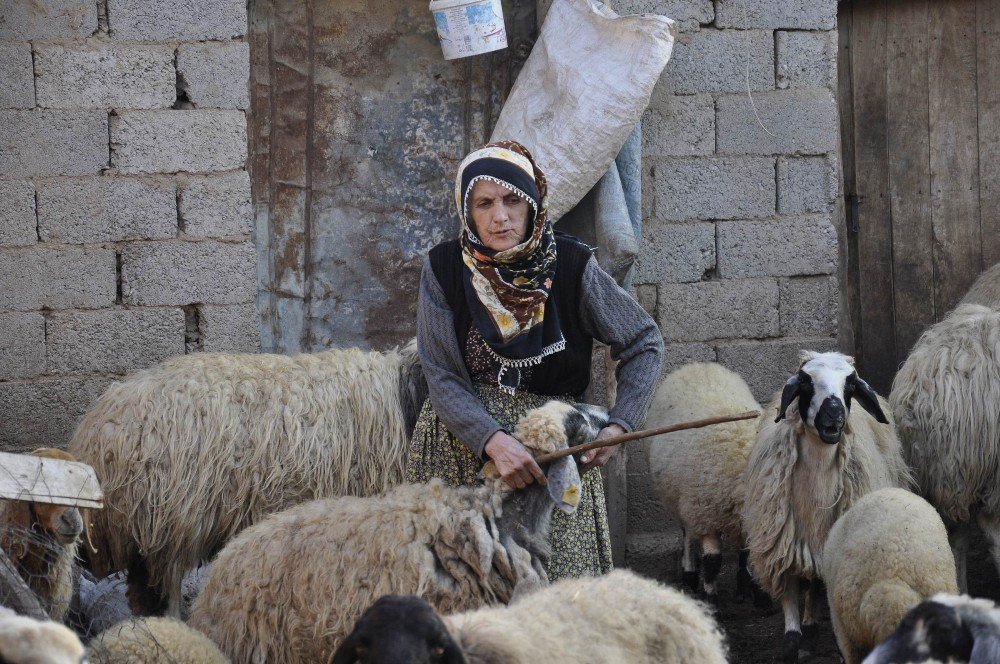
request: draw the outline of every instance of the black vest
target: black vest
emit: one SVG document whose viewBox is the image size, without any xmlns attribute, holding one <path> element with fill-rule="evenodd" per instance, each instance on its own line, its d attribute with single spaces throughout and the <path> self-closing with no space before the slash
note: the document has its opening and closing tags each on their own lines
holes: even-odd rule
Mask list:
<svg viewBox="0 0 1000 664">
<path fill-rule="evenodd" d="M 581 397 L 589 384 L 593 339 L 582 330 L 579 315 L 582 279 L 585 267 L 591 256 L 590 248 L 571 235 L 556 231 L 557 265 L 550 296 L 558 312 L 560 327 L 566 342 L 565 349 L 544 358 L 532 373 L 532 378 L 518 388 L 541 395 Z M 463 356 L 472 319 L 466 303 L 461 271 L 467 269 L 462 259 L 460 242 L 456 239 L 440 243 L 429 252 L 430 264 L 454 316 L 455 331 Z"/>
</svg>

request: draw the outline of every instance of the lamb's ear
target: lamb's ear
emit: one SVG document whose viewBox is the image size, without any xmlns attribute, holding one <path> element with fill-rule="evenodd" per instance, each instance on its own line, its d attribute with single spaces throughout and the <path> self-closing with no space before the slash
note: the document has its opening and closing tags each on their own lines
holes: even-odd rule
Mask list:
<svg viewBox="0 0 1000 664">
<path fill-rule="evenodd" d="M 571 514 L 575 512 L 581 496 L 582 482 L 575 459 L 571 456 L 566 456 L 551 462 L 546 473 L 548 492 L 554 503 L 565 513 Z"/>
<path fill-rule="evenodd" d="M 785 418 L 787 409 L 799 393 L 801 382 L 800 376 L 797 371 L 796 374 L 792 375 L 786 382 L 782 390 L 781 400 L 778 414 L 774 421 L 776 423 Z"/>
<path fill-rule="evenodd" d="M 876 392 L 862 379 L 855 373 L 849 378 L 854 384 L 855 388 L 853 396 L 864 409 L 868 412 L 880 423 L 887 424 L 888 420 L 879 403 Z"/>
</svg>

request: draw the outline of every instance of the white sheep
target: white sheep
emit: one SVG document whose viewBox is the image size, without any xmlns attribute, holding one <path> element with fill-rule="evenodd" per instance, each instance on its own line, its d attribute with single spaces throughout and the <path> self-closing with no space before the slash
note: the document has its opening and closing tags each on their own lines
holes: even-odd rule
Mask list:
<svg viewBox="0 0 1000 664">
<path fill-rule="evenodd" d="M 698 590 L 698 575 L 694 553 L 696 542 L 701 546 L 705 593 L 712 599 L 716 598 L 716 580 L 721 564 L 722 536 L 742 549 L 744 541 L 740 519 L 745 493 L 743 476 L 755 437 L 757 423 L 753 420 L 745 420 L 661 435 L 651 439 L 648 445 L 650 473 L 653 487 L 669 511 L 678 518 L 683 528 L 684 542 L 682 565 L 685 583 L 693 590 Z M 749 388 L 739 375 L 716 363 L 696 363 L 683 366 L 665 377 L 656 390 L 646 422 L 646 427 L 655 428 L 674 422 L 690 421 L 725 414 L 761 410 Z M 746 554 L 741 551 L 739 572 L 737 578 L 739 600 L 753 588 L 746 568 Z"/>
<path fill-rule="evenodd" d="M 129 596 L 137 613 L 167 611 L 176 618 L 181 614 L 181 582 L 185 573 L 216 553 L 233 535 L 266 515 L 304 501 L 331 495 L 375 495 L 402 481 L 409 433 L 421 403 L 414 376 L 420 371 L 414 342 L 402 350 L 383 353 L 341 349 L 290 357 L 271 354 L 194 354 L 171 359 L 110 386 L 79 424 L 68 447 L 77 458 L 93 466 L 104 491 L 106 508 L 94 514 L 93 532 L 98 551 L 88 561 L 98 579 L 119 571 L 128 571 Z"/>
<path fill-rule="evenodd" d="M 0 606 L 0 662 L 7 664 L 79 664 L 84 661 L 84 648 L 78 637 L 66 627 L 58 623 L 50 621 L 41 621 L 19 615 L 7 608 Z"/>
<path fill-rule="evenodd" d="M 163 662 L 174 664 L 228 664 L 229 660 L 223 655 L 215 644 L 203 634 L 175 619 L 158 617 L 127 620 L 109 628 L 93 639 L 88 646 L 88 655 L 91 664 L 159 664 Z"/>
<path fill-rule="evenodd" d="M 721 632 L 704 606 L 669 587 L 620 569 L 601 577 L 563 580 L 535 592 L 506 607 L 483 608 L 467 613 L 439 617 L 428 603 L 415 596 L 390 596 L 379 599 L 359 620 L 334 657 L 331 664 L 490 664 L 533 664 L 540 661 L 549 664 L 725 664 L 726 653 Z"/>
<path fill-rule="evenodd" d="M 895 377 L 889 399 L 907 460 L 914 471 L 920 492 L 939 511 L 949 531 L 958 571 L 959 589 L 966 590 L 966 555 L 968 531 L 974 516 L 989 541 L 994 561 L 1000 570 L 1000 403 L 1000 310 L 972 304 L 963 304 L 923 333 Z"/>
<path fill-rule="evenodd" d="M 833 525 L 824 549 L 823 577 L 826 584 L 832 624 L 839 648 L 847 664 L 856 664 L 894 629 L 909 609 L 937 592 L 956 593 L 955 566 L 944 525 L 934 508 L 920 497 L 903 489 L 882 489 L 863 496 Z"/>
<path fill-rule="evenodd" d="M 918 605 L 908 612 L 894 632 L 888 637 L 864 660 L 863 664 L 921 664 L 994 664 L 1000 661 L 1000 610 L 989 600 L 940 593 Z"/>
<path fill-rule="evenodd" d="M 749 564 L 755 577 L 769 594 L 780 599 L 785 617 L 784 660 L 794 663 L 804 635 L 811 641 L 817 632 L 815 624 L 818 595 L 811 583 L 806 595 L 805 613 L 800 623 L 799 594 L 801 580 L 816 580 L 821 577 L 823 548 L 834 521 L 864 495 L 880 488 L 907 486 L 910 480 L 893 427 L 883 408 L 884 401 L 856 374 L 852 358 L 835 352 L 821 353 L 803 352 L 801 368 L 786 383 L 779 398 L 767 409 L 778 414 L 773 423 L 765 412 L 747 465 L 745 502 L 742 518 L 750 553 Z M 851 409 L 852 400 L 863 407 Z"/>
<path fill-rule="evenodd" d="M 977 304 L 994 309 L 1000 309 L 1000 262 L 985 271 L 975 282 L 962 300 L 960 304 Z"/>
<path fill-rule="evenodd" d="M 565 457 L 547 465 L 547 486 L 534 484 L 513 493 L 497 479 L 482 487 L 445 487 L 438 479 L 426 484 L 402 484 L 381 497 L 343 497 L 314 501 L 277 513 L 242 532 L 223 549 L 213 563 L 209 577 L 192 608 L 189 623 L 209 636 L 236 662 L 265 661 L 273 664 L 327 661 L 356 618 L 380 595 L 397 593 L 418 594 L 444 612 L 460 611 L 505 601 L 547 581 L 543 565 L 550 552 L 548 537 L 553 505 L 572 513 L 579 499 L 580 477 L 573 457 Z M 607 412 L 590 407 L 583 412 L 556 400 L 525 414 L 513 434 L 535 452 L 545 452 L 593 437 L 607 422 Z"/>
<path fill-rule="evenodd" d="M 0 546 L 14 564 L 21 577 L 38 598 L 43 608 L 52 620 L 62 622 L 66 619 L 73 598 L 74 584 L 73 562 L 78 552 L 81 536 L 85 530 L 84 517 L 77 507 L 16 500 L 0 500 Z M 37 457 L 73 461 L 75 457 L 63 451 L 51 448 L 40 448 L 31 453 Z"/>
</svg>

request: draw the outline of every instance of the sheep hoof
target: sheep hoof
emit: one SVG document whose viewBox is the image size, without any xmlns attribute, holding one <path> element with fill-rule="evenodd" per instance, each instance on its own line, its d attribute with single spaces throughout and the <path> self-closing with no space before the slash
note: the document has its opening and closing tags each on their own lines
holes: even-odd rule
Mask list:
<svg viewBox="0 0 1000 664">
<path fill-rule="evenodd" d="M 683 584 L 693 593 L 697 593 L 700 587 L 699 580 L 699 573 L 696 571 L 683 571 L 682 576 Z"/>
<path fill-rule="evenodd" d="M 802 632 L 801 649 L 811 652 L 815 651 L 819 633 L 819 625 L 814 623 L 815 624 L 802 625 Z"/>
<path fill-rule="evenodd" d="M 797 662 L 800 648 L 802 641 L 802 633 L 796 630 L 785 632 L 782 650 L 782 659 L 785 664 L 791 664 Z"/>
</svg>

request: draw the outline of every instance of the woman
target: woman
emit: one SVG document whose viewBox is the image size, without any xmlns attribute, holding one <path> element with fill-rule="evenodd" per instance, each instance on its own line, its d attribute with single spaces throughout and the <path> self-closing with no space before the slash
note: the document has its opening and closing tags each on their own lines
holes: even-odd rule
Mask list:
<svg viewBox="0 0 1000 664">
<path fill-rule="evenodd" d="M 466 157 L 458 171 L 455 196 L 461 224 L 460 238 L 439 244 L 430 251 L 422 270 L 417 317 L 418 349 L 429 386 L 429 397 L 417 421 L 409 453 L 407 481 L 424 482 L 436 476 L 453 485 L 479 483 L 478 472 L 487 459 L 493 459 L 502 478 L 515 489 L 546 478 L 525 447 L 508 433 L 522 414 L 553 397 L 580 399 L 589 382 L 593 338 L 610 345 L 618 366 L 618 399 L 611 411 L 611 424 L 600 432 L 600 438 L 630 431 L 644 420 L 662 363 L 662 337 L 650 316 L 598 266 L 589 248 L 570 236 L 556 235 L 545 211 L 546 180 L 526 149 L 516 142 L 492 143 Z M 605 465 L 616 448 L 604 448 L 583 454 L 583 495 L 574 516 L 555 511 L 552 524 L 553 553 L 547 569 L 550 579 L 607 573 L 611 568 L 611 552 L 602 482 L 597 467 Z"/>
</svg>

